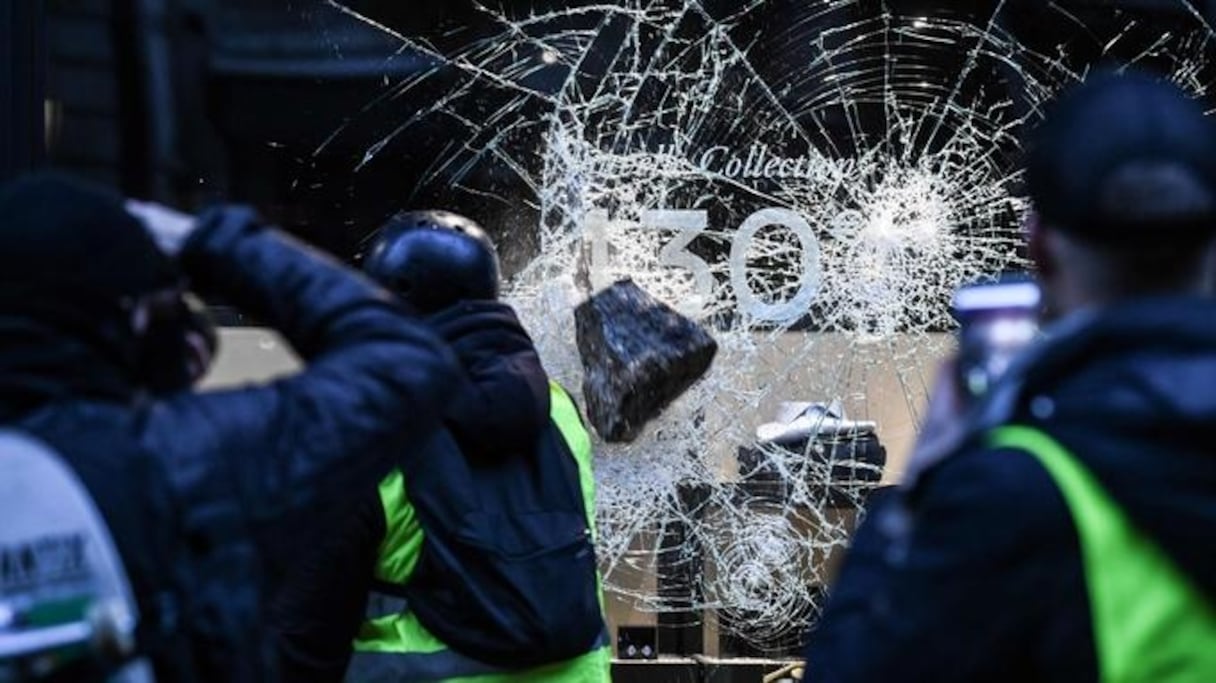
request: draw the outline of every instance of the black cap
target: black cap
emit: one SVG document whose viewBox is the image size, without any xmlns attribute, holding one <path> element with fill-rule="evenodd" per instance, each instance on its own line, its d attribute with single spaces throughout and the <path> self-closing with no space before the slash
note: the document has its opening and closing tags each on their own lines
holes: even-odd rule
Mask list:
<svg viewBox="0 0 1216 683">
<path fill-rule="evenodd" d="M 176 266 L 161 253 L 140 222 L 125 210 L 121 196 L 109 191 L 62 175 L 41 172 L 12 181 L 0 189 L 0 288 L 5 309 L 29 297 L 66 301 L 79 300 L 81 306 L 95 305 L 100 301 L 111 301 L 172 286 L 181 280 Z"/>
<path fill-rule="evenodd" d="M 1216 234 L 1216 131 L 1199 102 L 1187 96 L 1179 87 L 1146 73 L 1128 71 L 1124 73 L 1099 72 L 1064 94 L 1049 107 L 1044 121 L 1031 137 L 1025 166 L 1028 193 L 1044 224 L 1096 244 L 1129 245 L 1144 240 L 1195 243 Z"/>
</svg>

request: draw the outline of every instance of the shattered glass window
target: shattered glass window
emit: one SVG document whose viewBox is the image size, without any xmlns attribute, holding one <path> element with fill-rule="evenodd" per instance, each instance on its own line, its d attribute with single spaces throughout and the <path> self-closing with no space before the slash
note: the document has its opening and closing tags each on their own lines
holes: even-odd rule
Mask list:
<svg viewBox="0 0 1216 683">
<path fill-rule="evenodd" d="M 1018 228 L 1027 210 L 1017 170 L 1022 138 L 1054 93 L 1110 62 L 1150 67 L 1202 97 L 1212 82 L 1210 8 L 1188 2 L 821 0 L 639 0 L 415 3 L 325 0 L 291 5 L 297 35 L 330 65 L 376 82 L 362 106 L 343 112 L 310 153 L 314 159 L 337 155 L 349 172 L 340 179 L 302 174 L 295 182 L 344 195 L 352 211 L 437 207 L 468 213 L 491 228 L 504 255 L 510 293 L 554 377 L 572 389 L 581 385 L 572 309 L 589 294 L 623 276 L 712 328 L 722 350 L 710 374 L 629 445 L 597 445 L 599 559 L 618 626 L 654 612 L 716 627 L 737 652 L 793 652 L 822 601 L 824 587 L 870 490 L 897 477 L 938 359 L 950 348 L 950 293 L 960 284 L 1026 268 Z M 236 70 L 243 47 L 237 40 L 226 48 Z"/>
</svg>

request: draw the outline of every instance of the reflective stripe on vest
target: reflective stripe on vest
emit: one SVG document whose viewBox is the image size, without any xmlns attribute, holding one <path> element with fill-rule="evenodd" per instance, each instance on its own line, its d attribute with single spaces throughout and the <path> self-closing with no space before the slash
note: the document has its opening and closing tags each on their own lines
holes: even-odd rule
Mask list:
<svg viewBox="0 0 1216 683">
<path fill-rule="evenodd" d="M 1018 449 L 1030 453 L 1043 465 L 1064 497 L 1077 529 L 1090 605 L 1101 682 L 1106 683 L 1196 683 L 1216 681 L 1216 615 L 1208 601 L 1160 548 L 1136 527 L 1083 464 L 1056 440 L 1038 430 L 1019 425 L 996 429 L 990 438 L 993 447 Z"/>
<path fill-rule="evenodd" d="M 375 681 L 445 681 L 449 683 L 604 683 L 610 680 L 611 653 L 606 632 L 602 634 L 596 648 L 574 659 L 525 671 L 508 672 L 477 661 L 449 649 L 424 627 L 409 610 L 407 602 L 396 596 L 376 592 L 370 597 L 368 619 L 360 628 L 354 644 L 355 654 L 346 675 L 347 683 L 371 683 Z M 384 586 L 405 584 L 412 575 L 422 548 L 423 532 L 415 511 L 405 494 L 404 476 L 400 471 L 395 471 L 380 483 L 379 492 L 385 516 L 386 532 L 378 550 L 378 560 L 374 575 L 376 583 Z M 557 383 L 550 382 L 551 418 L 577 463 L 588 524 L 594 530 L 594 483 L 591 439 L 571 398 Z"/>
</svg>

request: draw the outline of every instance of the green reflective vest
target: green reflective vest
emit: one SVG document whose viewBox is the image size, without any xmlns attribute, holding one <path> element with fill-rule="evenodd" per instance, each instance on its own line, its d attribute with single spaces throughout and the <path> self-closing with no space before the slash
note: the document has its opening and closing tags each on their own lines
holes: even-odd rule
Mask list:
<svg viewBox="0 0 1216 683">
<path fill-rule="evenodd" d="M 1216 614 L 1207 600 L 1151 539 L 1141 533 L 1085 466 L 1053 438 L 1038 430 L 1021 426 L 1010 426 L 996 429 L 990 441 L 993 447 L 1023 450 L 1034 456 L 1048 472 L 1065 499 L 1077 530 L 1088 592 L 1100 679 L 1104 683 L 1202 683 L 1216 681 Z"/>
<path fill-rule="evenodd" d="M 370 619 L 362 625 L 354 643 L 355 652 L 346 680 L 350 683 L 399 680 L 441 680 L 450 683 L 603 683 L 610 680 L 611 646 L 601 647 L 571 660 L 520 672 L 502 672 L 450 650 L 426 629 L 409 610 L 381 609 L 386 615 Z M 386 532 L 380 546 L 374 577 L 379 582 L 398 585 L 408 582 L 417 563 L 423 542 L 423 532 L 413 507 L 406 497 L 402 472 L 394 471 L 378 486 L 386 523 Z M 589 527 L 594 530 L 595 492 L 593 472 L 591 439 L 583 425 L 576 406 L 560 385 L 550 382 L 551 407 L 550 416 L 576 459 Z"/>
</svg>

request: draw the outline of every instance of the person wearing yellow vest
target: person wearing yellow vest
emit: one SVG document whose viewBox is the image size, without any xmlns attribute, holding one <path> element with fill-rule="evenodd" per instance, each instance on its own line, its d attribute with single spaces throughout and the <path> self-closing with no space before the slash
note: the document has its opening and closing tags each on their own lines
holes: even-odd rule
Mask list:
<svg viewBox="0 0 1216 683">
<path fill-rule="evenodd" d="M 807 678 L 814 683 L 1007 682 L 1197 683 L 1216 680 L 1216 498 L 1216 299 L 1212 295 L 1216 245 L 1216 133 L 1202 106 L 1162 79 L 1132 71 L 1096 74 L 1052 105 L 1029 143 L 1024 177 L 1034 210 L 1027 219 L 1027 253 L 1035 263 L 1050 322 L 1042 339 L 1027 349 L 984 396 L 966 402 L 948 362 L 939 379 L 903 486 L 872 504 L 807 646 Z"/>
<path fill-rule="evenodd" d="M 364 262 L 364 271 L 398 295 L 403 304 L 418 311 L 453 351 L 466 373 L 444 415 L 444 425 L 423 443 L 403 444 L 401 463 L 358 508 L 336 520 L 280 590 L 271 611 L 280 651 L 281 674 L 285 681 L 398 681 L 603 683 L 610 680 L 611 661 L 594 552 L 594 487 L 591 440 L 572 397 L 543 372 L 535 347 L 509 306 L 497 300 L 499 275 L 496 250 L 478 226 L 467 219 L 447 212 L 412 212 L 395 216 L 379 233 Z"/>
</svg>

